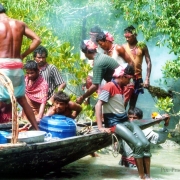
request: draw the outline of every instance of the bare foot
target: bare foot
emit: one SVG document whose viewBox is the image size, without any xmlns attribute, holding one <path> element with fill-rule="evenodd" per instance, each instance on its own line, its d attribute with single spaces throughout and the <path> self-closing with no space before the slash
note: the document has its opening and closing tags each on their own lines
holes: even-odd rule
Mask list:
<svg viewBox="0 0 180 180">
<path fill-rule="evenodd" d="M 89 154 L 93 157 L 99 157 L 99 155 L 98 154 L 94 152 L 94 153 Z"/>
</svg>

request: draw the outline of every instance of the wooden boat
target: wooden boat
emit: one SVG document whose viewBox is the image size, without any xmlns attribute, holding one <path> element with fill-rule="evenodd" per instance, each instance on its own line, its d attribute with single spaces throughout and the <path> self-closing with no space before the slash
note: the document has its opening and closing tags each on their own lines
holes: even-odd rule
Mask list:
<svg viewBox="0 0 180 180">
<path fill-rule="evenodd" d="M 112 137 L 110 134 L 104 133 L 99 132 L 96 126 L 94 126 L 93 131 L 88 134 L 61 139 L 58 139 L 50 141 L 39 143 L 30 144 L 22 143 L 10 144 L 12 143 L 4 144 L 0 144 L 0 171 L 1 177 L 6 176 L 15 176 L 24 175 L 28 176 L 47 173 L 59 167 L 59 168 L 64 166 L 85 156 L 109 145 L 112 143 Z M 136 120 L 136 123 L 143 129 L 153 125 L 165 119 L 166 118 L 162 118 L 157 120 L 149 119 L 151 120 Z"/>
</svg>

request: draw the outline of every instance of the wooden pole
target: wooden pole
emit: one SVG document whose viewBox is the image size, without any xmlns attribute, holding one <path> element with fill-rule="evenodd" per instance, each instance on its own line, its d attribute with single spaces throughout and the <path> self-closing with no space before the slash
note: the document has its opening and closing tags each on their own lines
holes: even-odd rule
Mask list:
<svg viewBox="0 0 180 180">
<path fill-rule="evenodd" d="M 19 127 L 17 119 L 17 104 L 16 99 L 14 95 L 14 91 L 12 83 L 10 79 L 5 75 L 1 72 L 0 73 L 0 81 L 2 85 L 6 87 L 9 93 L 10 99 L 11 99 L 12 107 L 12 136 L 11 143 L 13 144 L 17 143 L 18 135 L 18 129 Z"/>
</svg>

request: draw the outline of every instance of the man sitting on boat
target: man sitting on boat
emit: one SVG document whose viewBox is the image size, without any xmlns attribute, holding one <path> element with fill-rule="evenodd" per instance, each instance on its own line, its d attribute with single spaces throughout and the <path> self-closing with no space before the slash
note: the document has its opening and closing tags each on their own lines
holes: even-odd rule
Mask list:
<svg viewBox="0 0 180 180">
<path fill-rule="evenodd" d="M 39 122 L 43 116 L 44 114 L 45 106 L 47 101 L 48 95 L 48 85 L 46 81 L 39 73 L 39 71 L 37 63 L 33 60 L 29 60 L 24 66 L 25 71 L 26 69 L 25 84 L 25 95 L 28 103 L 31 107 L 33 111 L 36 118 L 36 121 Z M 24 113 L 23 116 L 24 117 L 25 117 Z"/>
<path fill-rule="evenodd" d="M 56 114 L 63 115 L 71 118 L 74 119 L 78 116 L 82 109 L 81 105 L 78 104 L 74 102 L 70 101 L 70 97 L 64 92 L 62 91 L 58 91 L 58 92 L 54 94 L 53 101 L 54 99 L 53 104 L 53 106 L 49 108 L 49 109 L 46 114 L 46 116 L 50 116 Z"/>
<path fill-rule="evenodd" d="M 151 155 L 150 150 L 150 144 L 141 129 L 134 123 L 128 120 L 127 114 L 125 110 L 123 96 L 124 86 L 126 86 L 134 76 L 134 68 L 129 65 L 124 65 L 127 67 L 120 66 L 117 68 L 115 70 L 112 81 L 104 85 L 100 94 L 99 93 L 98 101 L 95 107 L 97 123 L 98 124 L 98 128 L 101 132 L 105 132 L 109 133 L 114 132 L 127 142 L 133 149 L 133 155 L 135 159 L 138 170 L 139 175 L 141 179 L 150 179 L 150 159 Z M 105 127 L 103 127 L 102 122 L 102 113 L 104 118 Z"/>
</svg>

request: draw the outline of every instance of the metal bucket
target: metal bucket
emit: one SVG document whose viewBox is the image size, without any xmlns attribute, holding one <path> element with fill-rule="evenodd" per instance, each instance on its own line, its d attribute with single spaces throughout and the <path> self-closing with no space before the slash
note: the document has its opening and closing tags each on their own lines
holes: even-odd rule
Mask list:
<svg viewBox="0 0 180 180">
<path fill-rule="evenodd" d="M 46 133 L 45 131 L 27 131 L 25 132 L 20 132 L 18 135 L 18 142 L 25 142 L 29 144 L 35 143 L 44 142 L 44 140 Z M 10 135 L 6 136 L 6 137 L 9 143 L 11 141 L 12 135 L 11 133 Z"/>
</svg>

